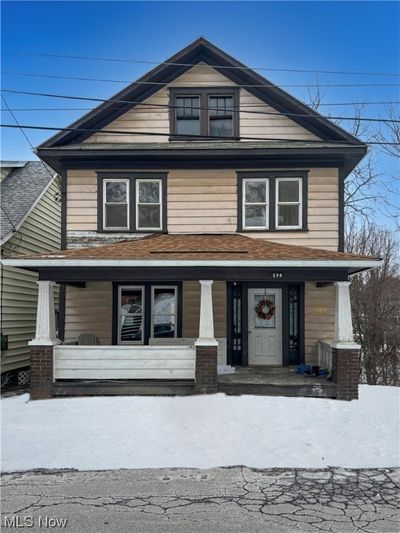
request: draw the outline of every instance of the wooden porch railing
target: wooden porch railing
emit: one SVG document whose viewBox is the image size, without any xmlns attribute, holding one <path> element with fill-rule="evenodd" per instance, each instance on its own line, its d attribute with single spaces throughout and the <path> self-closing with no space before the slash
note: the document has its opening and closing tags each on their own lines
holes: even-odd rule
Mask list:
<svg viewBox="0 0 400 533">
<path fill-rule="evenodd" d="M 59 345 L 54 347 L 54 379 L 128 379 L 145 380 L 149 379 L 176 380 L 195 380 L 195 348 L 191 346 L 104 346 Z"/>
</svg>

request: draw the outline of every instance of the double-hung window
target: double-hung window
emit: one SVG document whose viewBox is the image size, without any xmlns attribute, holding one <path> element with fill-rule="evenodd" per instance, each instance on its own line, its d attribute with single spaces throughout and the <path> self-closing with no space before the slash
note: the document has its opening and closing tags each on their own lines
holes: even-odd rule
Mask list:
<svg viewBox="0 0 400 533">
<path fill-rule="evenodd" d="M 228 137 L 233 136 L 233 123 L 234 119 L 233 108 L 233 96 L 209 96 L 209 132 L 210 136 L 219 136 Z"/>
<path fill-rule="evenodd" d="M 276 229 L 300 229 L 302 224 L 302 178 L 285 178 L 276 178 Z"/>
<path fill-rule="evenodd" d="M 129 179 L 104 179 L 103 184 L 103 229 L 121 230 L 125 230 L 129 229 Z"/>
<path fill-rule="evenodd" d="M 136 179 L 136 228 L 139 230 L 158 230 L 162 229 L 162 181 L 159 179 L 154 180 L 148 179 Z"/>
<path fill-rule="evenodd" d="M 179 140 L 191 135 L 203 138 L 235 138 L 239 136 L 239 89 L 235 87 L 191 88 L 180 88 L 170 87 L 170 127 L 171 135 Z"/>
<path fill-rule="evenodd" d="M 307 231 L 307 188 L 308 179 L 307 171 L 302 170 L 293 172 L 286 171 L 278 172 L 238 172 L 238 187 L 240 202 L 238 206 L 238 231 Z"/>
<path fill-rule="evenodd" d="M 159 232 L 166 231 L 166 185 L 167 174 L 157 173 L 137 173 L 98 172 L 98 231 L 115 232 Z"/>
<path fill-rule="evenodd" d="M 268 229 L 269 225 L 269 212 L 268 208 L 269 198 L 269 180 L 264 178 L 243 179 L 243 229 Z"/>
<path fill-rule="evenodd" d="M 180 96 L 176 98 L 176 133 L 182 135 L 201 135 L 200 124 L 200 96 Z"/>
</svg>

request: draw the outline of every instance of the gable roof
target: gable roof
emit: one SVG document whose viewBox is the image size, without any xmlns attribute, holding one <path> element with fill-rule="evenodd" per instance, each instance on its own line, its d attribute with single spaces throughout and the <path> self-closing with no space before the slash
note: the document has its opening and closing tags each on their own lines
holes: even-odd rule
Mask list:
<svg viewBox="0 0 400 533">
<path fill-rule="evenodd" d="M 9 161 L 0 163 L 2 167 L 15 167 L 11 171 L 0 184 L 1 198 L 0 222 L 1 226 L 0 233 L 0 242 L 3 243 L 15 233 L 36 204 L 51 182 L 55 175 L 54 171 L 49 167 L 40 161 L 36 161 L 24 162 L 23 166 L 20 162 L 14 163 Z"/>
<path fill-rule="evenodd" d="M 99 106 L 68 126 L 69 128 L 86 130 L 91 129 L 99 130 L 135 106 L 132 101 L 139 103 L 144 101 L 160 89 L 159 83 L 168 84 L 197 64 L 202 62 L 207 64 L 238 85 L 254 85 L 245 89 L 255 96 L 278 111 L 284 113 L 306 114 L 308 116 L 289 116 L 294 121 L 315 134 L 323 140 L 330 141 L 344 141 L 348 143 L 364 146 L 362 142 L 274 84 L 270 81 L 238 61 L 205 39 L 201 37 L 162 63 Z M 63 146 L 72 143 L 76 144 L 83 141 L 94 133 L 87 131 L 62 131 L 41 144 L 38 149 Z M 152 81 L 158 84 L 151 86 Z M 120 100 L 129 101 L 124 103 Z"/>
</svg>

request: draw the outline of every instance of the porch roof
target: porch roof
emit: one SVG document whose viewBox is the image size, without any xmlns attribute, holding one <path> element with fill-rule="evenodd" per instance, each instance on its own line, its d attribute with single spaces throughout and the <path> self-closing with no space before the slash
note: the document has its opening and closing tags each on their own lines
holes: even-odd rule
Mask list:
<svg viewBox="0 0 400 533">
<path fill-rule="evenodd" d="M 63 250 L 47 254 L 30 255 L 4 261 L 6 265 L 24 267 L 135 267 L 191 267 L 204 266 L 261 267 L 352 268 L 356 271 L 379 266 L 381 259 L 372 257 L 286 244 L 235 234 L 160 234 L 122 241 L 117 243 L 86 248 Z"/>
</svg>

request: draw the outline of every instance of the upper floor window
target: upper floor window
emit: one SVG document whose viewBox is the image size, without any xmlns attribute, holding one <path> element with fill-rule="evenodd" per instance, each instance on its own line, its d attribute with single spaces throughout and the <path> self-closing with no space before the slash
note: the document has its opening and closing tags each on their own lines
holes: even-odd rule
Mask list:
<svg viewBox="0 0 400 533">
<path fill-rule="evenodd" d="M 161 201 L 162 191 L 162 181 L 159 179 L 155 180 L 145 179 L 137 179 L 136 184 L 136 228 L 142 230 L 158 230 L 162 229 L 162 205 Z"/>
<path fill-rule="evenodd" d="M 197 96 L 184 96 L 176 98 L 176 133 L 182 135 L 201 135 L 200 122 L 200 98 Z"/>
<path fill-rule="evenodd" d="M 276 227 L 280 229 L 282 228 L 289 229 L 300 229 L 302 223 L 301 219 L 302 197 L 302 178 L 278 178 L 276 181 L 276 196 L 277 200 L 276 207 Z"/>
<path fill-rule="evenodd" d="M 268 208 L 269 186 L 269 180 L 263 178 L 243 179 L 243 215 L 244 227 L 247 229 L 268 229 Z"/>
<path fill-rule="evenodd" d="M 166 230 L 166 176 L 159 174 L 98 173 L 98 231 L 153 232 Z"/>
<path fill-rule="evenodd" d="M 103 214 L 103 229 L 124 230 L 129 229 L 129 179 L 105 179 L 103 183 L 103 201 L 104 205 Z"/>
<path fill-rule="evenodd" d="M 239 136 L 239 89 L 235 87 L 218 88 L 170 88 L 170 127 L 171 135 L 178 139 L 188 135 L 207 137 L 235 138 Z"/>
<path fill-rule="evenodd" d="M 307 230 L 307 172 L 301 171 L 292 174 L 287 172 L 277 173 L 250 172 L 238 173 L 238 188 L 239 194 L 238 217 L 238 231 L 264 231 Z"/>
</svg>

